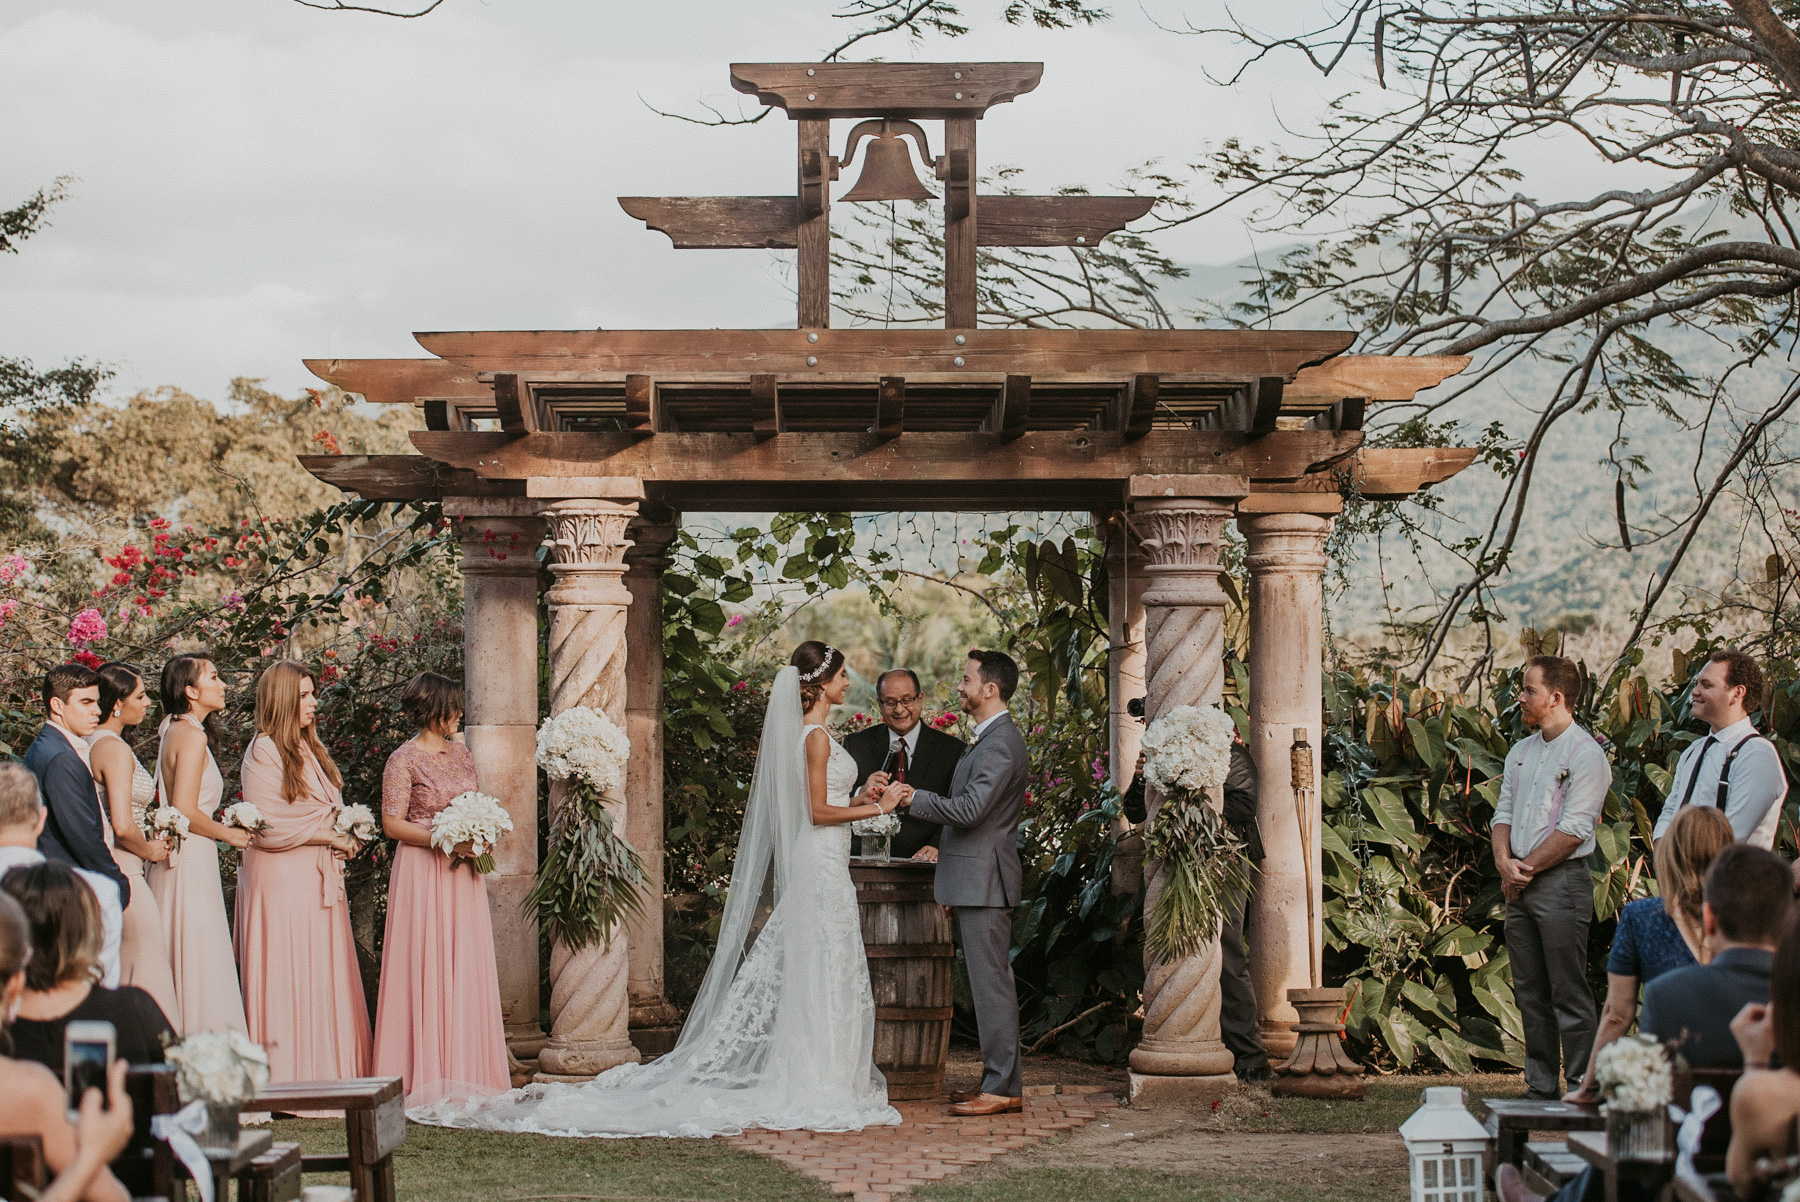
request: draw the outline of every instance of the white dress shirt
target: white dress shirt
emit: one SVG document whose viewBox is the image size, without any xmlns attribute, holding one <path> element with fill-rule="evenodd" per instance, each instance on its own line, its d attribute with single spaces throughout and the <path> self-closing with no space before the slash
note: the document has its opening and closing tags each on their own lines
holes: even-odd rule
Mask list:
<svg viewBox="0 0 1800 1202">
<path fill-rule="evenodd" d="M 95 895 L 102 917 L 103 937 L 100 959 L 103 976 L 101 983 L 108 989 L 118 988 L 120 974 L 120 952 L 123 908 L 116 883 L 106 876 L 70 865 Z M 0 877 L 15 867 L 31 867 L 45 862 L 46 857 L 34 848 L 14 846 L 0 846 Z"/>
<path fill-rule="evenodd" d="M 923 723 L 916 723 L 904 736 L 888 727 L 890 756 L 898 746 L 905 743 L 907 762 L 910 767 L 916 756 L 916 752 Z"/>
<path fill-rule="evenodd" d="M 980 739 L 984 731 L 1000 717 L 1009 713 L 1008 709 L 1003 709 L 987 719 L 974 726 L 971 735 L 971 745 Z"/>
<path fill-rule="evenodd" d="M 1652 836 L 1661 839 L 1687 796 L 1690 806 L 1717 806 L 1719 775 L 1731 750 L 1743 744 L 1730 764 L 1725 812 L 1738 841 L 1771 850 L 1787 790 L 1787 780 L 1777 751 L 1767 739 L 1759 737 L 1748 717 L 1694 742 L 1681 755 Z"/>
<path fill-rule="evenodd" d="M 1594 833 L 1613 776 L 1604 752 L 1586 730 L 1573 722 L 1553 740 L 1544 740 L 1541 731 L 1515 745 L 1506 756 L 1502 785 L 1492 824 L 1510 826 L 1510 846 L 1513 856 L 1522 858 L 1530 854 L 1554 829 L 1582 840 L 1569 859 L 1584 857 L 1596 848 Z"/>
</svg>

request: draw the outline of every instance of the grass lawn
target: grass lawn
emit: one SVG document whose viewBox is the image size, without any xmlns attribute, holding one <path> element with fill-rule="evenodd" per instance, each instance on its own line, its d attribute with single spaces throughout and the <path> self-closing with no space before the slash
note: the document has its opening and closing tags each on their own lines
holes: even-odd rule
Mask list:
<svg viewBox="0 0 1800 1202">
<path fill-rule="evenodd" d="M 1473 1097 L 1516 1095 L 1524 1088 L 1518 1075 L 1371 1078 L 1366 1101 L 1355 1103 L 1271 1098 L 1259 1091 L 1191 1112 L 1119 1110 L 1058 1140 L 1044 1142 L 905 1196 L 927 1202 L 1160 1202 L 1177 1199 L 1213 1202 L 1386 1202 L 1405 1197 L 1405 1158 L 1395 1129 L 1419 1104 L 1420 1090 L 1430 1085 L 1460 1085 Z M 758 1202 L 833 1198 L 824 1186 L 771 1160 L 715 1140 L 576 1140 L 449 1130 L 410 1124 L 395 1164 L 400 1197 L 435 1202 L 486 1200 L 558 1202 Z M 273 1124 L 277 1140 L 297 1140 L 308 1153 L 343 1150 L 343 1128 L 339 1122 L 288 1120 Z M 342 1175 L 308 1177 L 308 1184 L 345 1183 Z"/>
</svg>

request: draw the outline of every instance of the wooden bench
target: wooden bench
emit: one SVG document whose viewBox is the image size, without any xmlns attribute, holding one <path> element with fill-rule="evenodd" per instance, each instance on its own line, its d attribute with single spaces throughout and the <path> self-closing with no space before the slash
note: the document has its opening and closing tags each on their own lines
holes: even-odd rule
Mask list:
<svg viewBox="0 0 1800 1202">
<path fill-rule="evenodd" d="M 35 1198 L 48 1184 L 48 1174 L 41 1137 L 37 1135 L 0 1136 L 0 1191 L 0 1197 L 11 1199 Z"/>
<path fill-rule="evenodd" d="M 1529 1186 L 1534 1192 L 1547 1196 L 1554 1194 L 1567 1182 L 1580 1174 L 1587 1166 L 1587 1162 L 1569 1150 L 1566 1141 L 1549 1142 L 1528 1142 L 1525 1146 L 1523 1161 L 1519 1170 Z"/>
<path fill-rule="evenodd" d="M 1526 1144 L 1534 1131 L 1587 1131 L 1604 1130 L 1605 1123 L 1597 1106 L 1554 1101 L 1511 1098 L 1479 1099 L 1482 1112 L 1480 1117 L 1495 1145 L 1494 1163 L 1488 1167 L 1490 1173 L 1502 1163 L 1509 1163 L 1522 1170 Z"/>
<path fill-rule="evenodd" d="M 401 1077 L 388 1077 L 272 1084 L 241 1109 L 251 1112 L 283 1112 L 337 1110 L 344 1111 L 347 1153 L 343 1154 L 311 1154 L 301 1156 L 304 1173 L 347 1172 L 356 1202 L 396 1202 L 393 1154 L 405 1140 L 406 1124 Z"/>
<path fill-rule="evenodd" d="M 278 1142 L 251 1161 L 247 1167 L 237 1174 L 238 1189 L 237 1194 L 238 1202 L 293 1202 L 301 1196 L 303 1161 L 300 1145 L 296 1143 Z"/>
<path fill-rule="evenodd" d="M 1569 1150 L 1600 1171 L 1603 1177 L 1605 1202 L 1619 1202 L 1622 1183 L 1631 1182 L 1652 1197 L 1657 1197 L 1674 1176 L 1675 1157 L 1673 1152 L 1654 1158 L 1637 1158 L 1622 1160 L 1612 1155 L 1605 1130 L 1571 1132 L 1567 1142 Z"/>
</svg>

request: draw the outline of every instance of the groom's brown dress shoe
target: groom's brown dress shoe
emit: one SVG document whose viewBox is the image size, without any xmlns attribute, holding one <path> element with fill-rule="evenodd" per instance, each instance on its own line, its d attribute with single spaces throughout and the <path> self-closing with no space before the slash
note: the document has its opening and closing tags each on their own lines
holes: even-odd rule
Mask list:
<svg viewBox="0 0 1800 1202">
<path fill-rule="evenodd" d="M 956 1104 L 966 1103 L 977 1099 L 983 1096 L 981 1090 L 964 1090 L 952 1091 L 949 1096 L 951 1103 Z"/>
<path fill-rule="evenodd" d="M 1022 1098 L 1009 1098 L 986 1094 L 982 1094 L 970 1100 L 950 1107 L 950 1113 L 959 1116 L 985 1116 L 1022 1111 Z"/>
</svg>

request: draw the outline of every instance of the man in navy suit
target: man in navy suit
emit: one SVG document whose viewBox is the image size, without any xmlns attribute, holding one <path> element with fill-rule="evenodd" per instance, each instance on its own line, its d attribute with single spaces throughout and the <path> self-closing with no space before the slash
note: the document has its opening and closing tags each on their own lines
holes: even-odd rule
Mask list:
<svg viewBox="0 0 1800 1202">
<path fill-rule="evenodd" d="M 98 792 L 87 761 L 85 737 L 99 726 L 99 675 L 81 664 L 65 663 L 48 670 L 42 696 L 50 717 L 24 756 L 24 764 L 37 778 L 48 814 L 37 846 L 46 858 L 62 861 L 112 881 L 122 902 L 130 897 L 129 885 L 106 845 Z"/>
</svg>

